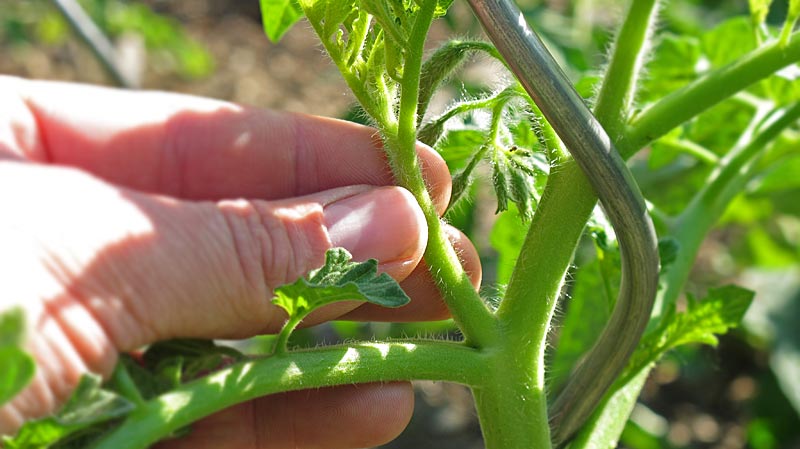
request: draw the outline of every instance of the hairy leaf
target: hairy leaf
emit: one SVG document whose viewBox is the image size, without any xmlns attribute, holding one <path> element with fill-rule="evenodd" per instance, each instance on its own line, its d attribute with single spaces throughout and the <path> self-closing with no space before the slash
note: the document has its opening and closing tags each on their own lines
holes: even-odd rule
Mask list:
<svg viewBox="0 0 800 449">
<path fill-rule="evenodd" d="M 303 17 L 303 12 L 296 0 L 260 0 L 260 4 L 263 27 L 266 35 L 271 41 L 278 42 L 285 33 L 299 20 Z"/>
<path fill-rule="evenodd" d="M 395 280 L 385 273 L 377 274 L 378 263 L 374 258 L 364 262 L 353 262 L 349 253 L 344 248 L 335 248 L 327 251 L 325 265 L 291 284 L 287 284 L 275 289 L 275 295 L 272 302 L 286 310 L 290 317 L 305 316 L 313 310 L 329 303 L 347 300 L 359 300 L 387 307 L 400 307 L 411 301 Z"/>
</svg>

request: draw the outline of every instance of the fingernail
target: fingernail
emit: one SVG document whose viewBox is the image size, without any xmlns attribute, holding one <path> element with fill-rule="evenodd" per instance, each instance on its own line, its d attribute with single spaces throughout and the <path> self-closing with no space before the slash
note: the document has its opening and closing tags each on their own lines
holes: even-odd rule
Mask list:
<svg viewBox="0 0 800 449">
<path fill-rule="evenodd" d="M 397 187 L 384 187 L 370 190 L 329 204 L 324 207 L 325 220 L 331 241 L 334 246 L 347 248 L 356 260 L 377 259 L 383 263 L 410 258 L 422 254 L 427 238 L 427 229 L 423 214 L 412 195 L 407 190 Z"/>
</svg>

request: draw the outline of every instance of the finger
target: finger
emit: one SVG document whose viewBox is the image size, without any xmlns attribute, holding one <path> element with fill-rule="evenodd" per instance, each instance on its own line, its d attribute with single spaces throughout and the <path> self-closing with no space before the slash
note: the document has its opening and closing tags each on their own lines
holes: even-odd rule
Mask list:
<svg viewBox="0 0 800 449">
<path fill-rule="evenodd" d="M 258 449 L 310 448 L 345 449 L 372 447 L 389 442 L 400 434 L 410 419 L 413 408 L 413 391 L 409 383 L 356 385 L 286 393 L 264 397 L 229 409 L 200 421 L 192 426 L 192 432 L 184 438 L 162 442 L 155 449 L 214 449 L 222 447 Z"/>
<path fill-rule="evenodd" d="M 345 320 L 407 322 L 440 320 L 449 318 L 450 313 L 446 305 L 442 300 L 442 296 L 431 275 L 428 267 L 423 260 L 415 269 L 401 284 L 404 290 L 411 298 L 411 302 L 407 305 L 397 309 L 389 309 L 369 304 L 363 304 L 340 318 Z M 463 233 L 454 227 L 446 226 L 446 231 L 458 255 L 462 265 L 476 290 L 480 287 L 482 275 L 480 260 L 477 250 Z"/>
<path fill-rule="evenodd" d="M 1 79 L 21 91 L 28 113 L 34 117 L 24 123 L 38 125 L 38 139 L 20 150 L 33 159 L 82 168 L 116 184 L 146 192 L 155 192 L 186 199 L 217 200 L 234 197 L 280 199 L 354 184 L 391 185 L 394 181 L 375 129 L 339 120 L 251 108 L 215 100 L 160 92 L 134 92 L 90 86 L 51 82 Z M 446 164 L 435 151 L 420 143 L 418 149 L 428 186 L 439 210 L 443 212 L 449 200 L 451 184 Z M 125 111 L 115 115 L 109 111 Z"/>
<path fill-rule="evenodd" d="M 236 338 L 280 329 L 286 315 L 268 302 L 275 287 L 294 280 L 323 263 L 325 251 L 333 246 L 345 246 L 358 261 L 373 257 L 381 261 L 380 269 L 401 280 L 408 276 L 423 255 L 427 232 L 421 210 L 407 190 L 396 187 L 374 187 L 364 186 L 336 189 L 290 200 L 267 202 L 263 201 L 183 202 L 116 188 L 77 171 L 12 162 L 0 163 L 0 192 L 27 188 L 29 195 L 0 195 L 0 207 L 9 212 L 2 225 L 32 233 L 45 251 L 43 256 L 55 279 L 42 282 L 40 295 L 47 303 L 47 312 L 58 318 L 75 345 L 91 349 L 87 366 L 98 366 L 97 360 L 107 358 L 103 346 L 74 341 L 86 337 L 85 326 L 77 326 L 73 318 L 76 308 L 95 318 L 118 350 L 132 350 L 144 344 L 173 337 Z M 342 310 L 332 309 L 318 316 L 327 320 L 338 315 Z"/>
</svg>

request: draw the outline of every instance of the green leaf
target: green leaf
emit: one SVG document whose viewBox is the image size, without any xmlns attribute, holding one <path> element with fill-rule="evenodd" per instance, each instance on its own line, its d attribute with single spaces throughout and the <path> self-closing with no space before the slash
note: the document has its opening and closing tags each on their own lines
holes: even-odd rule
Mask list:
<svg viewBox="0 0 800 449">
<path fill-rule="evenodd" d="M 755 49 L 756 47 L 756 42 L 751 22 L 745 17 L 735 17 L 724 22 L 710 31 L 703 35 L 701 40 L 703 52 L 711 63 L 712 67 L 720 67 Z"/>
<path fill-rule="evenodd" d="M 686 312 L 677 313 L 674 307 L 667 313 L 658 329 L 644 337 L 630 361 L 628 373 L 636 373 L 658 360 L 664 353 L 679 346 L 692 343 L 701 343 L 715 346 L 718 342 L 716 335 L 723 334 L 740 324 L 745 313 L 752 302 L 754 296 L 754 292 L 735 286 L 727 286 L 710 290 L 705 300 L 697 301 L 690 294 Z"/>
<path fill-rule="evenodd" d="M 278 42 L 285 33 L 299 20 L 303 17 L 303 11 L 295 0 L 260 0 L 261 13 L 264 31 L 268 38 L 273 42 Z"/>
<path fill-rule="evenodd" d="M 647 377 L 650 368 L 664 353 L 681 345 L 695 343 L 716 344 L 717 340 L 716 335 L 722 334 L 739 325 L 753 298 L 753 292 L 736 286 L 728 286 L 710 290 L 707 297 L 701 302 L 691 299 L 685 312 L 676 313 L 674 308 L 663 318 L 662 325 L 644 338 L 631 359 L 626 370 L 606 395 L 604 400 L 570 445 L 569 449 L 595 449 L 616 447 L 621 433 Z"/>
<path fill-rule="evenodd" d="M 324 305 L 339 301 L 350 300 L 364 301 L 386 307 L 400 307 L 411 301 L 395 280 L 385 273 L 377 274 L 378 261 L 373 259 L 363 262 L 352 262 L 350 254 L 344 248 L 335 248 L 327 251 L 325 265 L 291 284 L 284 285 L 275 289 L 275 295 L 272 302 L 286 310 L 290 317 L 301 317 Z"/>
<path fill-rule="evenodd" d="M 476 129 L 459 129 L 448 132 L 445 137 L 439 140 L 435 148 L 446 162 L 451 173 L 453 173 L 463 168 L 468 162 L 471 156 L 477 152 L 482 147 L 486 140 L 486 132 Z"/>
<path fill-rule="evenodd" d="M 668 94 L 696 79 L 699 75 L 698 67 L 702 56 L 700 42 L 697 38 L 690 36 L 680 36 L 668 33 L 659 38 L 659 42 L 655 48 L 653 57 L 647 65 L 648 76 L 643 80 L 643 87 L 640 95 L 642 101 L 647 102 L 656 101 Z"/>
<path fill-rule="evenodd" d="M 134 404 L 119 395 L 101 388 L 101 377 L 94 375 L 84 375 L 69 400 L 59 413 L 54 416 L 28 422 L 23 426 L 15 437 L 4 437 L 3 442 L 5 449 L 22 449 L 69 448 L 88 447 L 90 441 L 100 436 L 106 430 L 109 423 L 125 416 L 135 408 Z"/>
<path fill-rule="evenodd" d="M 496 282 L 501 285 L 507 284 L 510 278 L 523 244 L 527 231 L 528 226 L 524 223 L 516 209 L 516 205 L 511 204 L 508 211 L 499 214 L 495 222 L 490 235 L 490 243 L 498 254 Z"/>
<path fill-rule="evenodd" d="M 24 388 L 32 379 L 35 372 L 35 364 L 32 358 L 21 350 L 12 346 L 2 346 L 0 349 L 0 365 L 2 368 L 0 371 L 0 406 L 10 400 Z"/>
<path fill-rule="evenodd" d="M 21 309 L 16 308 L 0 314 L 0 346 L 21 346 L 24 334 L 24 329 L 25 323 L 24 314 Z"/>
<path fill-rule="evenodd" d="M 31 380 L 35 372 L 35 361 L 18 347 L 23 343 L 25 319 L 21 309 L 13 309 L 0 314 L 0 368 L 0 405 L 9 401 L 25 387 Z"/>
<path fill-rule="evenodd" d="M 557 389 L 577 363 L 581 356 L 593 346 L 609 318 L 617 297 L 621 277 L 619 249 L 615 242 L 611 241 L 596 217 L 596 223 L 590 231 L 594 241 L 595 257 L 586 263 L 582 264 L 575 274 L 573 287 L 570 292 L 565 315 L 563 319 L 555 352 L 552 359 L 548 382 L 550 388 Z"/>
<path fill-rule="evenodd" d="M 159 378 L 172 384 L 173 387 L 219 368 L 227 361 L 237 361 L 243 359 L 244 355 L 231 347 L 217 345 L 213 340 L 187 339 L 175 339 L 152 344 L 143 355 L 144 366 L 150 370 Z"/>
<path fill-rule="evenodd" d="M 428 108 L 429 102 L 439 85 L 445 80 L 457 69 L 470 53 L 482 51 L 487 52 L 493 52 L 493 47 L 489 44 L 483 42 L 452 40 L 439 47 L 423 64 L 420 77 L 420 87 L 418 113 L 418 122 L 421 120 Z"/>
</svg>

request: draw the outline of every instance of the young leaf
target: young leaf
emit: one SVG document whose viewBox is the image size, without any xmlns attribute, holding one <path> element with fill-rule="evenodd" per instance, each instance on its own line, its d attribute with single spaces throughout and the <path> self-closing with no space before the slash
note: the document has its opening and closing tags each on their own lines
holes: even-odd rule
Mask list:
<svg viewBox="0 0 800 449">
<path fill-rule="evenodd" d="M 260 0 L 261 13 L 264 31 L 268 38 L 273 42 L 278 42 L 285 33 L 299 20 L 303 17 L 303 12 L 296 0 Z"/>
<path fill-rule="evenodd" d="M 2 442 L 5 449 L 41 449 L 53 447 L 64 448 L 88 447 L 91 440 L 104 432 L 108 423 L 125 416 L 135 408 L 134 404 L 118 395 L 101 388 L 101 380 L 99 376 L 85 375 L 62 410 L 54 416 L 28 422 L 23 426 L 15 437 L 4 437 Z"/>
<path fill-rule="evenodd" d="M 385 273 L 377 274 L 378 261 L 373 259 L 363 262 L 351 262 L 352 255 L 343 248 L 333 248 L 326 252 L 325 263 L 322 267 L 299 279 L 294 283 L 281 286 L 275 289 L 272 302 L 285 310 L 289 317 L 276 342 L 276 351 L 284 351 L 289 336 L 298 323 L 312 311 L 327 304 L 348 300 L 363 301 L 386 307 L 400 307 L 407 304 L 410 299 L 395 280 Z"/>
<path fill-rule="evenodd" d="M 0 405 L 10 400 L 28 384 L 34 375 L 35 365 L 33 359 L 19 348 L 22 343 L 24 332 L 24 316 L 21 310 L 13 309 L 0 315 L 0 368 Z"/>
<path fill-rule="evenodd" d="M 363 262 L 352 262 L 350 253 L 342 248 L 335 248 L 327 251 L 325 265 L 293 283 L 284 285 L 275 289 L 273 303 L 283 308 L 291 316 L 305 315 L 315 309 L 327 304 L 345 300 L 359 300 L 387 307 L 399 307 L 407 304 L 410 300 L 398 283 L 385 273 L 377 274 L 378 261 L 373 259 Z"/>
</svg>

